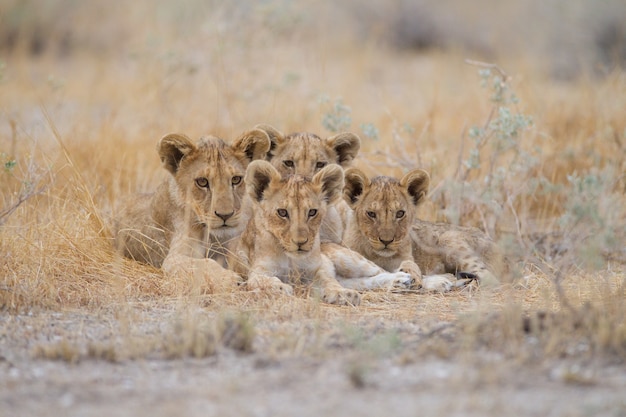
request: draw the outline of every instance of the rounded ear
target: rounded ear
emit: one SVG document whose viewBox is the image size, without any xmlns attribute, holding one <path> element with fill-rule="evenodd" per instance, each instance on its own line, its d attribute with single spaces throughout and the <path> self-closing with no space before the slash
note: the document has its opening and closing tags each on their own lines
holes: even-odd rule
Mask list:
<svg viewBox="0 0 626 417">
<path fill-rule="evenodd" d="M 343 170 L 339 165 L 333 164 L 329 164 L 312 177 L 312 183 L 321 187 L 324 199 L 328 203 L 333 203 L 340 197 L 344 184 L 344 179 Z"/>
<path fill-rule="evenodd" d="M 345 201 L 353 208 L 354 208 L 359 199 L 370 185 L 371 183 L 368 177 L 363 172 L 356 168 L 350 168 L 345 171 L 345 183 L 343 193 Z"/>
<path fill-rule="evenodd" d="M 326 143 L 333 149 L 334 149 L 337 155 L 337 163 L 346 169 L 356 157 L 360 148 L 360 140 L 358 136 L 352 133 L 344 132 L 326 139 Z"/>
<path fill-rule="evenodd" d="M 264 124 L 258 124 L 253 128 L 261 130 L 265 132 L 269 138 L 270 142 L 270 146 L 267 157 L 271 157 L 272 153 L 277 146 L 284 141 L 284 134 L 279 131 L 270 125 Z"/>
<path fill-rule="evenodd" d="M 246 191 L 249 196 L 255 201 L 259 202 L 264 199 L 264 194 L 269 186 L 273 182 L 280 182 L 281 177 L 277 170 L 268 162 L 263 160 L 256 160 L 251 162 L 246 171 L 245 179 Z"/>
<path fill-rule="evenodd" d="M 416 169 L 406 174 L 400 181 L 401 187 L 405 188 L 411 198 L 414 205 L 417 206 L 421 202 L 422 202 L 428 191 L 430 178 L 428 173 L 421 169 Z"/>
<path fill-rule="evenodd" d="M 196 146 L 189 137 L 183 134 L 171 133 L 161 138 L 158 145 L 158 153 L 165 169 L 167 169 L 172 175 L 176 174 L 180 164 L 180 162 L 185 155 L 196 149 Z"/>
<path fill-rule="evenodd" d="M 270 148 L 270 139 L 268 134 L 262 129 L 255 128 L 255 129 L 246 132 L 239 136 L 233 143 L 232 147 L 237 151 L 241 152 L 245 155 L 249 162 L 259 159 L 265 159 L 266 156 Z"/>
</svg>

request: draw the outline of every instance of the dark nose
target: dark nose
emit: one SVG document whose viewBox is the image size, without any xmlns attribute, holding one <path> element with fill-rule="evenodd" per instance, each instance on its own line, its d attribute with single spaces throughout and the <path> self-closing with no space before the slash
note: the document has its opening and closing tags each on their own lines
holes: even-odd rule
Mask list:
<svg viewBox="0 0 626 417">
<path fill-rule="evenodd" d="M 386 246 L 387 246 L 395 240 L 393 239 L 389 240 L 385 240 L 381 238 L 379 238 L 380 242 L 384 244 L 386 248 Z"/>
<path fill-rule="evenodd" d="M 226 213 L 221 213 L 215 212 L 215 215 L 220 218 L 225 222 L 234 215 L 234 212 Z"/>
</svg>

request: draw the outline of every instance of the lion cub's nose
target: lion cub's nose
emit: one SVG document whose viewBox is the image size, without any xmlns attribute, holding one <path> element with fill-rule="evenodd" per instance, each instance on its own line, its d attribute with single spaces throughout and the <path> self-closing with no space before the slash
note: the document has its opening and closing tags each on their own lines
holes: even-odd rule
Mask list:
<svg viewBox="0 0 626 417">
<path fill-rule="evenodd" d="M 221 213 L 215 212 L 215 215 L 221 219 L 225 222 L 234 215 L 234 210 L 233 212 L 227 213 Z"/>
<path fill-rule="evenodd" d="M 304 237 L 306 238 L 302 238 L 295 240 L 293 240 L 293 244 L 294 242 L 298 247 L 298 249 L 301 249 L 303 245 L 305 245 L 308 241 L 308 237 Z"/>
<path fill-rule="evenodd" d="M 393 237 L 391 240 L 385 240 L 381 238 L 379 238 L 379 241 L 385 245 L 385 247 L 392 243 L 394 241 Z"/>
</svg>

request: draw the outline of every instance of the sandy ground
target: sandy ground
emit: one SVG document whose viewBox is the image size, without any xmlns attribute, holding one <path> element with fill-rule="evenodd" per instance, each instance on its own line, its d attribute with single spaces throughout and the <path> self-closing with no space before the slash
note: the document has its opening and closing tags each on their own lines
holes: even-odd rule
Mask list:
<svg viewBox="0 0 626 417">
<path fill-rule="evenodd" d="M 585 359 L 585 355 L 547 359 L 508 354 L 502 349 L 479 348 L 477 352 L 462 348 L 464 332 L 454 321 L 386 318 L 384 314 L 360 314 L 359 310 L 324 306 L 328 319 L 295 318 L 260 315 L 253 319 L 255 328 L 252 351 L 242 352 L 219 343 L 215 352 L 199 359 L 190 354 L 171 359 L 164 351 L 165 342 L 176 330 L 176 323 L 216 320 L 216 313 L 210 308 L 199 307 L 182 315 L 177 307 L 149 304 L 116 311 L 41 313 L 0 316 L 0 416 L 64 415 L 69 416 L 163 416 L 178 415 L 201 416 L 331 416 L 348 415 L 381 416 L 453 415 L 466 416 L 503 415 L 558 416 L 626 416 L 626 366 L 609 360 Z M 94 343 L 105 343 L 115 355 L 93 352 Z M 64 359 L 56 358 L 52 347 L 67 354 Z M 523 343 L 532 346 L 534 338 L 527 336 Z M 392 299 L 387 302 L 389 310 L 394 308 Z"/>
</svg>

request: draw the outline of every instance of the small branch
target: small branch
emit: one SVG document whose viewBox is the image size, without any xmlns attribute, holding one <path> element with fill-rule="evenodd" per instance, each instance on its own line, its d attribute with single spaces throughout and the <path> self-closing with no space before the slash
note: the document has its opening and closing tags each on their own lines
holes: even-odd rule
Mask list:
<svg viewBox="0 0 626 417">
<path fill-rule="evenodd" d="M 480 61 L 468 59 L 465 59 L 465 63 L 469 65 L 490 69 L 496 70 L 504 79 L 504 80 L 508 80 L 510 79 L 508 75 L 502 68 L 497 65 L 492 63 L 488 63 Z"/>
<path fill-rule="evenodd" d="M 25 193 L 20 193 L 17 201 L 8 207 L 3 209 L 0 212 L 0 225 L 3 225 L 10 215 L 14 213 L 22 204 L 34 196 L 42 194 L 47 188 L 49 184 L 45 184 L 34 190 L 29 191 Z"/>
</svg>

